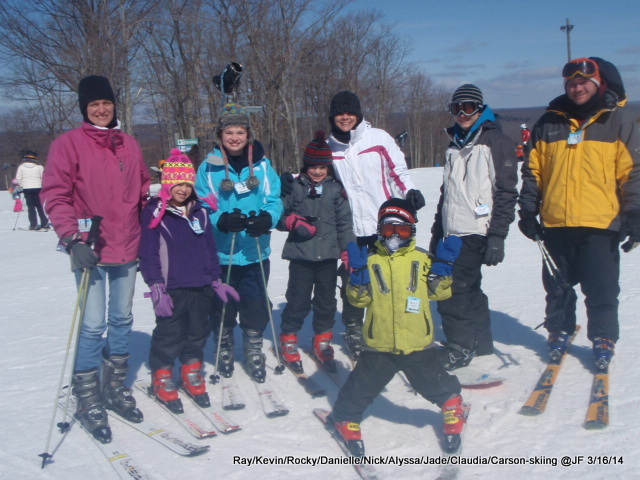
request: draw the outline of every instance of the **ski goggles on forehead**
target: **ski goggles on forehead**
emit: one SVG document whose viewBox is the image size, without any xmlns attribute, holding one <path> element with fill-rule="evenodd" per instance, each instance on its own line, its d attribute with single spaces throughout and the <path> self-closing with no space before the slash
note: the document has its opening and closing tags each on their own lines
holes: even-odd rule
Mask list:
<svg viewBox="0 0 640 480">
<path fill-rule="evenodd" d="M 563 67 L 562 74 L 563 78 L 567 81 L 572 79 L 579 75 L 588 78 L 595 77 L 598 73 L 598 67 L 596 61 L 586 58 L 570 61 Z"/>
<path fill-rule="evenodd" d="M 414 232 L 414 225 L 409 223 L 382 223 L 380 226 L 379 232 L 382 237 L 390 237 L 397 234 L 400 239 L 405 240 L 411 238 Z"/>
<path fill-rule="evenodd" d="M 470 101 L 466 102 L 450 103 L 449 106 L 449 110 L 450 114 L 456 117 L 462 114 L 466 116 L 471 116 L 477 113 L 481 109 L 481 104 L 475 102 Z"/>
</svg>

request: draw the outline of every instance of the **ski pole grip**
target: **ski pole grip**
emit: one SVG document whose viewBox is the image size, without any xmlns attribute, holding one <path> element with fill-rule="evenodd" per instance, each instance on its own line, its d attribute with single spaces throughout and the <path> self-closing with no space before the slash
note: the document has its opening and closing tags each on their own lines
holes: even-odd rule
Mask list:
<svg viewBox="0 0 640 480">
<path fill-rule="evenodd" d="M 93 216 L 91 225 L 86 243 L 91 246 L 97 242 L 99 238 L 99 230 L 101 222 L 104 218 L 100 216 Z"/>
</svg>

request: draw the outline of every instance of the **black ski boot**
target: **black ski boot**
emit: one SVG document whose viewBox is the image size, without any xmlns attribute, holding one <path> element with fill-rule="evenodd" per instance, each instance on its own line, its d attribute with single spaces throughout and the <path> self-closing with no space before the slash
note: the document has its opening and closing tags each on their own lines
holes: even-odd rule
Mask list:
<svg viewBox="0 0 640 480">
<path fill-rule="evenodd" d="M 445 370 L 450 371 L 463 367 L 468 366 L 475 356 L 475 352 L 471 350 L 463 348 L 461 346 L 451 342 L 443 342 L 443 348 L 440 348 L 438 353 Z"/>
<path fill-rule="evenodd" d="M 137 424 L 143 422 L 143 414 L 136 406 L 136 401 L 130 389 L 124 386 L 123 381 L 126 379 L 128 367 L 127 360 L 131 357 L 128 355 L 112 355 L 107 359 L 103 358 L 102 380 L 101 384 L 102 388 L 102 393 L 105 407 L 120 415 L 127 420 Z"/>
<path fill-rule="evenodd" d="M 362 332 L 362 325 L 357 320 L 347 320 L 345 323 L 345 342 L 350 356 L 353 361 L 357 361 L 361 352 L 363 351 L 364 344 L 364 340 Z"/>
<path fill-rule="evenodd" d="M 246 329 L 248 330 L 243 330 L 243 334 L 245 361 L 245 366 L 249 374 L 254 381 L 258 383 L 264 383 L 266 379 L 266 356 L 262 353 L 263 341 L 262 333 L 255 330 Z"/>
<path fill-rule="evenodd" d="M 232 376 L 234 369 L 234 335 L 233 337 L 234 329 L 232 328 L 223 328 L 220 346 L 220 350 L 218 353 L 218 367 L 217 371 L 222 377 L 229 378 Z M 218 340 L 217 330 L 214 339 L 217 346 Z"/>
<path fill-rule="evenodd" d="M 74 374 L 72 379 L 73 387 L 72 391 L 77 400 L 77 409 L 75 416 L 85 429 L 93 435 L 93 437 L 102 443 L 110 443 L 112 439 L 112 434 L 108 422 L 108 416 L 100 392 L 98 369 L 87 372 Z"/>
</svg>

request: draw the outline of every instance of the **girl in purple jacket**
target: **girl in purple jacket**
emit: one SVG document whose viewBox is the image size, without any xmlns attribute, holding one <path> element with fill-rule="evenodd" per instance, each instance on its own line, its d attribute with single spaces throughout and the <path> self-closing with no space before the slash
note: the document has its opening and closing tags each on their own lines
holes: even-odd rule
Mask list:
<svg viewBox="0 0 640 480">
<path fill-rule="evenodd" d="M 195 171 L 188 157 L 182 154 L 179 149 L 173 149 L 171 157 L 163 164 L 161 186 L 158 196 L 152 199 L 142 213 L 142 234 L 139 255 L 141 272 L 144 280 L 151 288 L 151 296 L 156 317 L 156 326 L 152 335 L 150 354 L 150 366 L 152 371 L 153 391 L 157 399 L 175 412 L 182 412 L 182 405 L 172 378 L 172 368 L 177 357 L 182 362 L 181 377 L 183 391 L 203 407 L 208 407 L 210 403 L 204 379 L 201 373 L 204 349 L 211 327 L 208 317 L 214 293 L 225 303 L 231 298 L 238 302 L 239 296 L 233 288 L 221 282 L 218 253 L 208 215 L 194 193 Z"/>
</svg>

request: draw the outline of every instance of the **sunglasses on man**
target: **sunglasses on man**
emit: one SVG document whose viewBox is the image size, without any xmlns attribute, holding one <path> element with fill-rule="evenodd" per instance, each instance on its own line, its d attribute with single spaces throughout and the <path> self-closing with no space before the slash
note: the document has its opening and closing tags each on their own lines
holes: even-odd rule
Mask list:
<svg viewBox="0 0 640 480">
<path fill-rule="evenodd" d="M 455 117 L 458 117 L 459 115 L 472 116 L 479 112 L 482 106 L 480 103 L 469 101 L 464 102 L 449 103 L 449 113 Z"/>
</svg>

